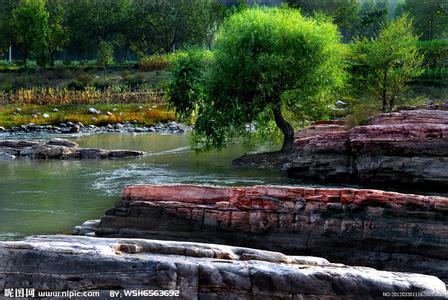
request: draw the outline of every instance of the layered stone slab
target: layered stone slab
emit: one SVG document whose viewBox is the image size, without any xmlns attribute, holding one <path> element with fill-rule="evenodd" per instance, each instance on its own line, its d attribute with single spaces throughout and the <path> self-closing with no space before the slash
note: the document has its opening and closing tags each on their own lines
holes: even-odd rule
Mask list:
<svg viewBox="0 0 448 300">
<path fill-rule="evenodd" d="M 98 236 L 123 237 L 138 237 L 220 243 L 278 251 L 298 255 L 315 255 L 352 265 L 365 265 L 387 270 L 416 272 L 435 275 L 448 282 L 448 198 L 395 193 L 376 190 L 334 189 L 270 186 L 240 187 L 221 187 L 186 185 L 143 185 L 124 188 L 122 200 L 113 208 L 107 211 L 96 231 Z"/>
<path fill-rule="evenodd" d="M 34 236 L 18 242 L 0 242 L 0 294 L 10 288 L 34 288 L 36 296 L 45 291 L 100 291 L 100 299 L 110 299 L 110 291 L 120 292 L 123 299 L 132 299 L 124 295 L 125 290 L 159 290 L 178 292 L 179 297 L 163 297 L 167 299 L 305 299 L 373 299 L 388 295 L 442 296 L 447 294 L 445 284 L 436 277 L 418 274 L 386 272 L 364 267 L 351 267 L 340 264 L 333 264 L 322 258 L 297 256 L 288 256 L 281 253 L 221 245 L 137 239 L 121 239 L 66 236 Z"/>
<path fill-rule="evenodd" d="M 426 110 L 422 109 L 403 111 L 378 115 L 370 118 L 366 126 L 359 126 L 349 129 L 339 123 L 318 123 L 297 133 L 294 153 L 288 157 L 288 161 L 283 167 L 291 177 L 323 180 L 389 184 L 438 188 L 440 191 L 448 186 L 448 110 Z"/>
</svg>

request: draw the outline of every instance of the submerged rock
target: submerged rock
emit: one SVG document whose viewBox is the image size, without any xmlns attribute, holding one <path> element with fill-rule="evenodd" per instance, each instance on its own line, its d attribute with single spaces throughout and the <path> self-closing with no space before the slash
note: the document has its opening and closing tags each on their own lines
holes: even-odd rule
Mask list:
<svg viewBox="0 0 448 300">
<path fill-rule="evenodd" d="M 0 160 L 12 160 L 16 158 L 16 156 L 8 153 L 2 152 L 0 150 Z"/>
<path fill-rule="evenodd" d="M 111 159 L 118 158 L 142 156 L 145 152 L 128 150 L 108 150 L 93 148 L 79 148 L 77 144 L 68 140 L 58 139 L 53 139 L 49 141 L 42 141 L 10 140 L 0 141 L 0 152 L 19 157 L 24 157 L 34 159 Z"/>
<path fill-rule="evenodd" d="M 448 188 L 448 110 L 409 110 L 395 113 L 381 114 L 369 119 L 367 125 L 346 129 L 343 125 L 318 123 L 309 128 L 303 130 L 296 135 L 295 148 L 294 153 L 288 157 L 288 161 L 283 168 L 288 171 L 289 176 L 302 179 L 307 178 L 325 181 L 373 183 L 430 187 L 441 189 Z"/>
<path fill-rule="evenodd" d="M 280 253 L 220 245 L 136 239 L 119 239 L 64 236 L 37 236 L 27 238 L 23 241 L 9 242 L 0 242 L 0 291 L 10 288 L 32 288 L 38 291 L 62 291 L 66 290 L 87 291 L 101 291 L 100 298 L 109 299 L 109 290 L 120 290 L 123 296 L 123 289 L 177 290 L 181 299 L 299 299 L 303 297 L 321 297 L 325 296 L 356 297 L 365 299 L 382 297 L 384 293 L 413 292 L 423 295 L 446 295 L 446 285 L 436 277 L 417 274 L 385 272 L 363 267 L 351 267 L 339 264 L 333 264 L 321 258 L 289 256 Z"/>
<path fill-rule="evenodd" d="M 351 265 L 363 265 L 387 270 L 413 272 L 435 275 L 448 283 L 448 233 L 446 226 L 448 219 L 448 197 L 423 196 L 374 190 L 309 188 L 270 186 L 240 187 L 220 187 L 185 185 L 144 185 L 124 188 L 122 201 L 105 213 L 96 232 L 96 236 L 125 237 L 137 237 L 208 242 L 258 248 L 301 255 L 315 255 Z"/>
</svg>

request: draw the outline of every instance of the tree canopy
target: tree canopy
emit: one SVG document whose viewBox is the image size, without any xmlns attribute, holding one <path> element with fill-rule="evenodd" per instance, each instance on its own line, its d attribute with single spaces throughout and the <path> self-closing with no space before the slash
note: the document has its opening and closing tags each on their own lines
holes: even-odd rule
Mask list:
<svg viewBox="0 0 448 300">
<path fill-rule="evenodd" d="M 291 125 L 283 116 L 284 111 L 294 111 L 299 116 L 311 115 L 317 111 L 321 111 L 332 102 L 332 92 L 343 86 L 345 78 L 343 59 L 344 48 L 340 42 L 340 35 L 335 25 L 323 19 L 313 19 L 302 16 L 298 10 L 283 8 L 257 8 L 245 10 L 232 16 L 224 22 L 217 35 L 207 69 L 201 73 L 198 69 L 197 56 L 194 63 L 187 59 L 184 63 L 194 67 L 181 74 L 184 78 L 190 76 L 198 79 L 188 81 L 183 89 L 177 89 L 176 96 L 184 101 L 193 101 L 193 103 L 178 105 L 179 101 L 172 101 L 173 105 L 182 113 L 193 111 L 197 114 L 193 140 L 197 147 L 204 149 L 222 148 L 234 138 L 241 135 L 246 129 L 247 124 L 268 119 L 260 117 L 268 115 L 273 119 L 284 135 L 283 151 L 288 151 L 292 148 L 294 131 Z M 175 90 L 180 81 L 172 80 L 171 90 Z M 198 84 L 204 88 L 197 88 Z"/>
<path fill-rule="evenodd" d="M 391 112 L 405 90 L 408 83 L 423 73 L 421 66 L 424 57 L 418 53 L 416 45 L 417 38 L 413 33 L 413 24 L 409 16 L 405 15 L 385 25 L 384 25 L 377 36 L 373 38 L 364 38 L 357 41 L 354 46 L 354 57 L 355 67 L 359 70 L 354 74 L 358 74 L 359 86 L 362 90 L 367 90 L 373 97 L 379 101 L 383 112 L 387 111 Z"/>
</svg>

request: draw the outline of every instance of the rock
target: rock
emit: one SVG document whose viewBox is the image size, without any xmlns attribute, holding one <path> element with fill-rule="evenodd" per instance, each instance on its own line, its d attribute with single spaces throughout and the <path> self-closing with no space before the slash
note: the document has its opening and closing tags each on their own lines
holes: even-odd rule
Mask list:
<svg viewBox="0 0 448 300">
<path fill-rule="evenodd" d="M 76 125 L 74 123 L 69 121 L 70 122 L 68 122 L 65 124 L 69 127 L 72 127 Z"/>
<path fill-rule="evenodd" d="M 117 122 L 114 126 L 115 129 L 122 129 L 124 126 L 122 124 L 118 123 Z"/>
<path fill-rule="evenodd" d="M 72 126 L 71 125 L 69 132 L 70 133 L 79 133 L 80 131 L 80 126 L 76 125 Z"/>
<path fill-rule="evenodd" d="M 50 145 L 63 146 L 72 148 L 76 148 L 80 146 L 77 143 L 62 139 L 58 138 L 53 138 L 55 139 L 52 139 L 46 144 Z"/>
<path fill-rule="evenodd" d="M 397 113 L 383 114 L 370 118 L 367 125 L 347 129 L 342 125 L 317 124 L 298 133 L 296 137 L 294 153 L 289 156 L 287 162 L 283 167 L 291 177 L 304 179 L 308 178 L 326 181 L 372 183 L 377 183 L 394 185 L 442 189 L 448 187 L 448 130 L 448 111 L 436 110 L 414 110 L 412 111 L 401 111 Z"/>
<path fill-rule="evenodd" d="M 105 127 L 109 129 L 113 129 L 114 128 L 113 125 L 109 124 Z"/>
<path fill-rule="evenodd" d="M 118 109 L 114 107 L 112 110 L 114 112 L 116 112 Z"/>
<path fill-rule="evenodd" d="M 16 113 L 21 113 L 22 111 L 23 110 L 17 107 L 15 110 Z"/>
<path fill-rule="evenodd" d="M 448 231 L 446 226 L 448 219 L 448 197 L 424 196 L 375 190 L 333 189 L 267 186 L 245 187 L 218 187 L 187 185 L 143 185 L 127 187 L 123 190 L 122 201 L 105 213 L 96 232 L 96 236 L 121 237 L 136 237 L 220 243 L 248 247 L 252 247 L 301 255 L 312 255 L 351 265 L 361 265 L 394 271 L 413 272 L 435 275 L 448 283 Z"/>
<path fill-rule="evenodd" d="M 0 160 L 12 160 L 16 158 L 16 156 L 5 152 L 1 152 L 0 150 Z"/>
<path fill-rule="evenodd" d="M 97 120 L 97 118 L 95 117 L 93 117 L 92 116 L 91 121 L 96 122 Z"/>
<path fill-rule="evenodd" d="M 336 101 L 335 105 L 338 107 L 342 107 L 346 106 L 346 103 L 343 101 L 340 100 Z"/>
<path fill-rule="evenodd" d="M 109 152 L 109 158 L 117 158 L 132 157 L 141 156 L 145 153 L 140 151 L 121 150 L 112 150 L 110 151 Z"/>
<path fill-rule="evenodd" d="M 82 122 L 78 122 L 77 124 L 80 128 L 84 128 L 85 127 L 83 123 Z"/>
<path fill-rule="evenodd" d="M 38 291 L 62 291 L 67 290 L 103 292 L 102 299 L 109 299 L 110 290 L 136 289 L 147 290 L 177 290 L 182 299 L 298 299 L 309 298 L 320 299 L 328 297 L 347 297 L 351 299 L 365 299 L 382 297 L 386 293 L 419 293 L 423 295 L 446 295 L 446 285 L 436 277 L 417 274 L 385 272 L 363 267 L 354 267 L 317 260 L 313 258 L 288 256 L 281 253 L 211 244 L 177 242 L 137 239 L 118 239 L 66 236 L 41 236 L 29 237 L 22 241 L 14 241 L 0 242 L 0 278 L 8 278 L 0 281 L 0 291 L 11 287 L 32 288 Z"/>
<path fill-rule="evenodd" d="M 106 113 L 108 116 L 112 116 L 113 114 L 111 112 L 107 111 Z"/>
<path fill-rule="evenodd" d="M 89 221 L 85 221 L 82 225 L 74 227 L 74 234 L 77 235 L 82 235 L 87 236 L 85 235 L 90 235 L 94 236 L 95 235 L 95 231 L 99 224 L 100 224 L 100 220 L 87 220 Z"/>
<path fill-rule="evenodd" d="M 31 115 L 31 118 L 37 118 L 39 117 L 35 114 Z"/>
<path fill-rule="evenodd" d="M 18 141 L 8 140 L 4 141 L 0 141 L 0 153 L 4 153 L 20 157 L 25 157 L 33 159 L 99 159 L 133 157 L 144 155 L 144 152 L 127 150 L 107 150 L 92 148 L 79 148 L 77 144 L 64 139 L 53 139 L 47 142 L 45 141 L 39 142 L 22 140 Z M 77 127 L 79 131 L 78 125 L 65 130 L 71 130 Z"/>
<path fill-rule="evenodd" d="M 60 111 L 56 108 L 52 108 L 54 109 L 51 111 L 55 112 L 59 112 Z"/>
<path fill-rule="evenodd" d="M 50 118 L 50 115 L 45 113 L 41 116 L 44 118 Z"/>
<path fill-rule="evenodd" d="M 88 113 L 91 114 L 97 114 L 98 112 L 96 109 L 91 107 L 91 108 L 88 109 Z"/>
</svg>

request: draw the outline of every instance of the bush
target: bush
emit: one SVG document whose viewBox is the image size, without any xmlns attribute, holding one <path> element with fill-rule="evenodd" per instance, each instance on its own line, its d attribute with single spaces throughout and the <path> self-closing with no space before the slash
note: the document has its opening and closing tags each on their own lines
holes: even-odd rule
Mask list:
<svg viewBox="0 0 448 300">
<path fill-rule="evenodd" d="M 170 61 L 166 55 L 154 55 L 150 56 L 146 56 L 140 59 L 139 64 L 139 69 L 142 71 L 150 71 L 163 70 L 167 69 L 170 65 Z"/>
<path fill-rule="evenodd" d="M 80 73 L 76 78 L 67 85 L 67 88 L 75 90 L 84 90 L 86 87 L 91 86 L 92 86 L 93 82 L 93 76 L 87 73 Z"/>
<path fill-rule="evenodd" d="M 7 82 L 5 83 L 3 83 L 0 87 L 0 92 L 11 93 L 13 90 L 13 85 L 11 83 Z"/>
<path fill-rule="evenodd" d="M 109 42 L 103 41 L 101 42 L 100 42 L 97 59 L 97 63 L 99 67 L 106 68 L 113 63 L 113 45 Z"/>
</svg>

